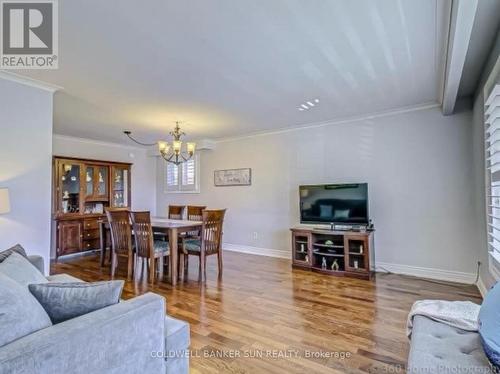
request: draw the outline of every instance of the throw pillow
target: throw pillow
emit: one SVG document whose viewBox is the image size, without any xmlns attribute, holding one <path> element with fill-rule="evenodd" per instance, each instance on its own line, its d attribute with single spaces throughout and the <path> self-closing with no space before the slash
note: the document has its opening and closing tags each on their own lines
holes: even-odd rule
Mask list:
<svg viewBox="0 0 500 374">
<path fill-rule="evenodd" d="M 15 252 L 27 258 L 27 255 L 24 249 L 20 244 L 17 244 L 12 247 L 6 250 L 0 252 L 0 263 L 2 262 L 13 253 Z"/>
<path fill-rule="evenodd" d="M 42 307 L 26 288 L 7 276 L 0 273 L 0 347 L 22 337 L 52 325 L 49 317 Z"/>
<path fill-rule="evenodd" d="M 489 290 L 481 306 L 479 314 L 479 332 L 485 353 L 492 364 L 498 368 L 500 368 L 500 284 L 498 283 Z"/>
<path fill-rule="evenodd" d="M 45 310 L 54 324 L 62 322 L 91 312 L 115 304 L 119 302 L 124 283 L 125 282 L 124 281 L 109 281 L 89 283 L 58 283 L 30 284 L 28 287 L 33 296 L 38 300 Z"/>
<path fill-rule="evenodd" d="M 7 259 L 0 263 L 0 272 L 8 276 L 12 279 L 18 282 L 19 284 L 27 286 L 28 284 L 35 283 L 47 283 L 48 281 L 40 271 L 26 258 L 14 251 Z"/>
</svg>

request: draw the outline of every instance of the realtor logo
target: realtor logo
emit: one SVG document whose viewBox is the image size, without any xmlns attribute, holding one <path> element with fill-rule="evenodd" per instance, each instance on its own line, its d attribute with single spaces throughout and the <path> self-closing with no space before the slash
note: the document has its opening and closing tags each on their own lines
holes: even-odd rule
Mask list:
<svg viewBox="0 0 500 374">
<path fill-rule="evenodd" d="M 17 0 L 0 0 L 1 35 L 0 40 L 0 69 L 58 69 L 58 35 L 57 0 L 31 0 L 27 1 Z"/>
</svg>

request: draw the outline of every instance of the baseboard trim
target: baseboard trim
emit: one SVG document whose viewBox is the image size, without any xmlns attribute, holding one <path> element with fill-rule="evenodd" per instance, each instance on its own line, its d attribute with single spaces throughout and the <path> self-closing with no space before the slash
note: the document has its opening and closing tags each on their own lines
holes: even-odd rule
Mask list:
<svg viewBox="0 0 500 374">
<path fill-rule="evenodd" d="M 480 277 L 477 283 L 477 286 L 482 297 L 484 298 L 487 292 L 487 288 L 483 281 L 481 277 Z"/>
<path fill-rule="evenodd" d="M 397 274 L 408 275 L 422 278 L 426 278 L 457 283 L 474 284 L 476 277 L 475 273 L 469 273 L 430 268 L 417 267 L 413 266 L 381 262 L 377 262 L 375 268 L 376 272 L 389 272 Z M 291 253 L 287 251 L 274 249 L 256 247 L 252 246 L 227 243 L 223 243 L 223 249 L 229 251 L 269 257 L 282 258 L 291 260 Z M 484 284 L 481 285 L 484 289 Z M 478 282 L 478 289 L 480 286 Z M 481 294 L 483 292 L 480 288 Z"/>
<path fill-rule="evenodd" d="M 473 273 L 469 273 L 454 271 L 440 269 L 419 267 L 399 264 L 394 264 L 382 262 L 376 262 L 376 272 L 389 272 L 397 274 L 411 275 L 412 276 L 452 282 L 470 284 L 475 284 L 476 275 Z"/>
<path fill-rule="evenodd" d="M 244 245 L 237 244 L 223 243 L 223 250 L 243 253 L 256 255 L 263 256 L 273 257 L 278 258 L 291 259 L 291 253 L 282 250 L 263 248 Z"/>
</svg>

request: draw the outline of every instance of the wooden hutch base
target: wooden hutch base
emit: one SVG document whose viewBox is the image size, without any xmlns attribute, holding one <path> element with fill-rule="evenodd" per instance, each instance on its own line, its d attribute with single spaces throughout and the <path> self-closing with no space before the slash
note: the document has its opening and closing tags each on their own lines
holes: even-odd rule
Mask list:
<svg viewBox="0 0 500 374">
<path fill-rule="evenodd" d="M 292 235 L 292 267 L 337 276 L 345 276 L 365 279 L 369 279 L 372 274 L 371 267 L 374 262 L 373 247 L 374 249 L 373 240 L 374 235 L 373 231 L 362 232 L 360 231 L 334 231 L 326 229 L 319 229 L 307 227 L 297 227 L 291 229 Z"/>
</svg>

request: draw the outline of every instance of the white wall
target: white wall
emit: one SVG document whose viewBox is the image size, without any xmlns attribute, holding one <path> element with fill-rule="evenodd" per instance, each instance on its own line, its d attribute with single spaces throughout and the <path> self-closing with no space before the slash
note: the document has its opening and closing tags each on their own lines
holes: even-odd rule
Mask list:
<svg viewBox="0 0 500 374">
<path fill-rule="evenodd" d="M 16 243 L 22 244 L 29 254 L 38 254 L 44 257 L 47 272 L 49 264 L 51 207 L 51 162 L 53 93 L 45 90 L 24 85 L 0 78 L 0 187 L 8 187 L 10 191 L 11 205 L 11 212 L 0 216 L 0 249 L 4 249 Z"/>
<path fill-rule="evenodd" d="M 471 112 L 444 117 L 439 107 L 326 126 L 218 142 L 216 150 L 201 152 L 201 194 L 164 194 L 163 189 L 164 161 L 158 160 L 158 212 L 164 212 L 168 204 L 198 204 L 228 208 L 224 242 L 241 246 L 257 247 L 259 251 L 273 253 L 277 250 L 290 258 L 290 235 L 289 228 L 299 223 L 298 188 L 300 184 L 358 182 L 369 182 L 370 212 L 377 230 L 375 237 L 377 263 L 397 271 L 440 277 L 472 282 L 478 257 L 475 239 L 473 182 L 472 177 Z M 251 167 L 253 182 L 251 187 L 213 187 L 213 170 Z"/>
</svg>

